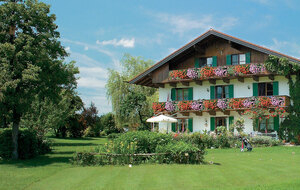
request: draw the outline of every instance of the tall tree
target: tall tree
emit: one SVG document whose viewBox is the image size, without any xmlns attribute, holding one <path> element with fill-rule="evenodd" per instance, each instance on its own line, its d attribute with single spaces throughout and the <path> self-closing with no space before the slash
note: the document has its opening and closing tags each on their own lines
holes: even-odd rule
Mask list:
<svg viewBox="0 0 300 190">
<path fill-rule="evenodd" d="M 76 81 L 75 74 L 79 73 L 73 62 L 68 64 L 64 63 L 64 59 L 67 55 L 67 53 L 58 40 L 60 35 L 57 30 L 58 26 L 54 22 L 56 18 L 55 14 L 50 14 L 50 6 L 36 0 L 6 0 L 0 6 L 0 98 L 1 106 L 4 106 L 10 115 L 6 117 L 11 119 L 12 125 L 13 153 L 11 158 L 18 159 L 18 133 L 21 116 L 28 111 L 36 95 L 42 102 L 46 97 L 55 101 L 63 88 L 70 89 L 76 88 Z"/>
<path fill-rule="evenodd" d="M 134 57 L 126 53 L 121 61 L 121 71 L 113 70 L 109 70 L 109 76 L 108 81 L 106 86 L 107 90 L 107 97 L 111 100 L 112 104 L 113 111 L 115 115 L 115 121 L 118 128 L 123 128 L 125 125 L 129 127 L 144 126 L 145 124 L 144 120 L 152 115 L 151 107 L 153 101 L 157 101 L 158 97 L 155 89 L 147 87 L 128 84 L 129 80 L 152 65 L 153 61 L 149 60 L 145 61 L 140 57 Z"/>
</svg>

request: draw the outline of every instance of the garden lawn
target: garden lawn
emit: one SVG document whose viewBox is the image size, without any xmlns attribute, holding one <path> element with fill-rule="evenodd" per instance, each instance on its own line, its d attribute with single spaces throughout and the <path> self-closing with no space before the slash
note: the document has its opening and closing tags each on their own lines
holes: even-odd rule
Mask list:
<svg viewBox="0 0 300 190">
<path fill-rule="evenodd" d="M 199 165 L 152 165 L 146 164 L 132 167 L 124 166 L 85 167 L 73 166 L 69 161 L 75 151 L 89 150 L 98 145 L 107 142 L 104 138 L 77 139 L 53 139 L 54 143 L 54 149 L 52 153 L 31 160 L 14 162 L 10 161 L 0 161 L 0 189 L 64 189 L 156 189 L 184 189 L 188 190 L 193 189 L 300 189 L 300 147 L 278 147 L 256 148 L 250 153 L 246 152 L 242 153 L 237 149 L 218 149 L 208 150 L 205 159 L 208 163 L 212 160 L 213 164 Z"/>
</svg>

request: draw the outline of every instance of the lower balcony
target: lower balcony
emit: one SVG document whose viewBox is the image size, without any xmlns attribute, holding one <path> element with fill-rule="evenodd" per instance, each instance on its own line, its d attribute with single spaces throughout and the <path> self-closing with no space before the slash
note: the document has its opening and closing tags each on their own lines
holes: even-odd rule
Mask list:
<svg viewBox="0 0 300 190">
<path fill-rule="evenodd" d="M 206 100 L 202 99 L 198 100 L 186 101 L 179 101 L 157 102 L 153 103 L 152 107 L 155 114 L 166 112 L 171 114 L 172 113 L 180 113 L 187 116 L 191 113 L 195 113 L 196 115 L 201 116 L 203 112 L 207 112 L 211 115 L 216 115 L 216 111 L 221 111 L 226 115 L 230 115 L 230 111 L 236 111 L 241 114 L 246 110 L 257 108 L 269 108 L 267 109 L 285 108 L 290 105 L 290 100 L 288 96 L 257 96 L 259 97 L 235 98 L 218 99 Z"/>
</svg>

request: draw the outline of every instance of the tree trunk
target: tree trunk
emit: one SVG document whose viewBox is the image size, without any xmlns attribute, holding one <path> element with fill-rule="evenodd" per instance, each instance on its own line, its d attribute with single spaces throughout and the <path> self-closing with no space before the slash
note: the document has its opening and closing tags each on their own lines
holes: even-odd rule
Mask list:
<svg viewBox="0 0 300 190">
<path fill-rule="evenodd" d="M 14 109 L 13 118 L 12 135 L 12 142 L 13 146 L 12 159 L 14 159 L 15 160 L 19 158 L 18 151 L 18 138 L 19 128 L 20 118 Z"/>
</svg>

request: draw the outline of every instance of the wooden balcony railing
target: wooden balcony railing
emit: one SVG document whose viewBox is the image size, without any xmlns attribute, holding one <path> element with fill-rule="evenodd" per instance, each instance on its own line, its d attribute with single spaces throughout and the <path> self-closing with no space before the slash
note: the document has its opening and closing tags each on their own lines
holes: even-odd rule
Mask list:
<svg viewBox="0 0 300 190">
<path fill-rule="evenodd" d="M 231 78 L 237 78 L 241 80 L 241 83 L 244 77 L 253 77 L 254 79 L 258 76 L 264 76 L 269 75 L 267 76 L 274 77 L 271 72 L 267 71 L 263 63 L 250 63 L 252 64 L 234 65 L 224 66 L 212 67 L 208 67 L 208 66 L 200 68 L 192 68 L 180 70 L 175 70 L 169 71 L 168 83 L 169 82 L 184 81 L 189 82 L 187 81 L 200 80 L 206 80 L 225 79 L 225 81 Z"/>
<path fill-rule="evenodd" d="M 257 96 L 259 97 L 236 98 L 217 99 L 207 100 L 202 99 L 198 100 L 184 101 L 179 101 L 157 102 L 153 103 L 153 106 L 152 106 L 154 113 L 165 112 L 173 113 L 176 112 L 194 112 L 198 114 L 204 112 L 209 112 L 213 114 L 217 111 L 220 111 L 228 113 L 230 111 L 240 111 L 247 110 L 255 108 L 284 108 L 290 106 L 290 100 L 288 96 Z"/>
</svg>

